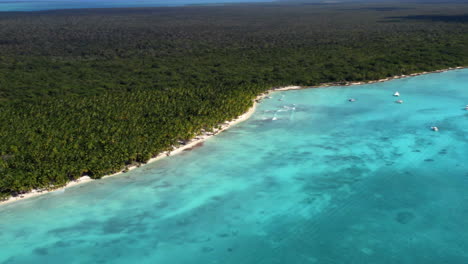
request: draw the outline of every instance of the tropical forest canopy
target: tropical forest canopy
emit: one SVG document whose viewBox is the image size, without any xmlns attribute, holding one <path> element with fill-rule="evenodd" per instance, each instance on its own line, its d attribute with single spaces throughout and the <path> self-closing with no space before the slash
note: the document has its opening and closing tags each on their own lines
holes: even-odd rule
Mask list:
<svg viewBox="0 0 468 264">
<path fill-rule="evenodd" d="M 62 185 L 85 174 L 95 178 L 118 171 L 131 164 L 140 163 L 199 133 L 203 129 L 208 130 L 243 113 L 250 107 L 255 96 L 272 87 L 287 85 L 317 85 L 321 83 L 371 80 L 397 75 L 468 65 L 468 5 L 460 4 L 350 4 L 280 3 L 166 8 L 92 9 L 15 13 L 0 13 L 0 196 L 18 195 L 31 189 Z"/>
</svg>

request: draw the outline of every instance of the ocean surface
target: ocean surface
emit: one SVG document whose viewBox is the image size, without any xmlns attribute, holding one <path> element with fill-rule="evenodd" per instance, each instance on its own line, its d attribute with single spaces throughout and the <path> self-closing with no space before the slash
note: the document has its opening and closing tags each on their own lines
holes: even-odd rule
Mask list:
<svg viewBox="0 0 468 264">
<path fill-rule="evenodd" d="M 468 112 L 463 109 L 468 103 L 468 70 L 456 70 L 381 83 L 347 87 L 334 87 L 278 92 L 262 102 L 252 118 L 209 140 L 202 146 L 139 168 L 126 174 L 70 188 L 34 198 L 0 206 L 0 263 L 147 263 L 170 264 L 263 264 L 354 263 L 358 264 L 433 263 L 467 264 L 468 257 Z M 395 91 L 402 93 L 400 99 L 392 96 Z M 439 132 L 431 131 L 430 126 L 439 126 Z M 348 102 L 347 98 L 356 98 L 356 102 Z M 403 104 L 394 103 L 398 99 L 404 100 Z"/>
<path fill-rule="evenodd" d="M 154 7 L 173 6 L 196 5 L 222 4 L 231 3 L 263 2 L 271 2 L 275 0 L 116 0 L 118 1 L 112 0 L 0 0 L 0 11 L 36 11 L 60 9 L 94 8 L 109 8 L 118 7 L 122 8 L 127 7 Z"/>
</svg>

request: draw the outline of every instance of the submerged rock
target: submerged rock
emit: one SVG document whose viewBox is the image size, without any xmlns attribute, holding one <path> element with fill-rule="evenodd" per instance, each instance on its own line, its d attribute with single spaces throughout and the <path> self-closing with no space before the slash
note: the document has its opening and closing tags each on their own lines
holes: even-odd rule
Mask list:
<svg viewBox="0 0 468 264">
<path fill-rule="evenodd" d="M 401 224 L 406 224 L 412 221 L 414 218 L 415 217 L 413 213 L 409 212 L 399 212 L 395 218 L 395 220 Z"/>
</svg>

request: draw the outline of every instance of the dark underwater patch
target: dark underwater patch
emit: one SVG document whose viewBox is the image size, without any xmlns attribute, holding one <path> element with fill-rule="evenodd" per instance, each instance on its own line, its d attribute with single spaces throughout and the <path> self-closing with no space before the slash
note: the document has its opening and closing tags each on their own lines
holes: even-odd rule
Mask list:
<svg viewBox="0 0 468 264">
<path fill-rule="evenodd" d="M 86 221 L 82 221 L 75 225 L 70 226 L 61 228 L 52 229 L 47 233 L 57 235 L 62 235 L 68 233 L 78 233 L 82 234 L 87 233 L 85 232 L 91 229 L 89 228 L 100 224 L 101 223 L 97 221 L 85 220 Z"/>
<path fill-rule="evenodd" d="M 406 212 L 401 212 L 396 215 L 395 220 L 401 224 L 406 224 L 412 221 L 415 217 L 413 213 L 404 211 Z"/>
<path fill-rule="evenodd" d="M 40 248 L 35 248 L 33 251 L 35 254 L 45 256 L 43 255 L 48 255 L 49 252 L 48 252 L 47 248 L 42 248 L 42 247 Z"/>
</svg>

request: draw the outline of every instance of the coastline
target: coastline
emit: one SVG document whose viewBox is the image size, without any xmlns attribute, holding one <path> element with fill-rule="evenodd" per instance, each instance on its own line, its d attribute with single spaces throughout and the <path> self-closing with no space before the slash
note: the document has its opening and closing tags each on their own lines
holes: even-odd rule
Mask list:
<svg viewBox="0 0 468 264">
<path fill-rule="evenodd" d="M 253 104 L 248 111 L 236 118 L 230 121 L 226 121 L 220 125 L 220 129 L 216 129 L 212 132 L 203 132 L 192 139 L 177 146 L 175 146 L 173 150 L 160 153 L 143 164 L 134 165 L 128 166 L 124 169 L 116 173 L 104 176 L 100 179 L 116 176 L 122 174 L 146 164 L 154 162 L 166 157 L 179 154 L 186 150 L 190 150 L 213 136 L 230 128 L 235 125 L 247 120 L 253 115 L 259 102 L 273 92 L 295 90 L 311 88 L 318 88 L 334 86 L 345 86 L 371 84 L 422 75 L 434 73 L 439 73 L 454 70 L 468 68 L 466 67 L 456 67 L 428 72 L 415 73 L 407 75 L 399 75 L 378 80 L 355 82 L 337 82 L 325 83 L 315 86 L 293 86 L 275 87 L 264 92 L 259 95 L 253 100 Z M 0 201 L 0 205 L 9 204 L 18 201 L 25 200 L 29 198 L 35 197 L 52 192 L 66 189 L 71 187 L 89 182 L 96 181 L 88 176 L 83 176 L 76 180 L 68 182 L 66 185 L 58 188 L 52 188 L 48 190 L 33 190 L 27 193 L 23 194 Z"/>
<path fill-rule="evenodd" d="M 147 164 L 157 161 L 166 157 L 176 155 L 181 153 L 184 151 L 189 150 L 195 147 L 199 144 L 216 135 L 221 132 L 225 131 L 233 126 L 249 119 L 253 114 L 259 101 L 265 97 L 269 93 L 263 93 L 255 98 L 252 105 L 247 112 L 230 121 L 226 121 L 220 125 L 220 129 L 214 129 L 213 132 L 204 132 L 181 145 L 174 147 L 174 150 L 163 152 L 152 158 L 143 164 L 133 165 L 128 166 L 124 169 L 114 174 L 106 175 L 99 179 L 93 179 L 88 176 L 83 176 L 73 181 L 68 182 L 65 186 L 49 189 L 51 190 L 39 190 L 35 189 L 29 192 L 0 201 L 0 206 L 2 205 L 24 200 L 57 191 L 64 190 L 71 187 L 82 184 L 115 176 L 120 175 Z"/>
<path fill-rule="evenodd" d="M 429 74 L 447 72 L 447 71 L 464 69 L 468 68 L 468 67 L 458 66 L 460 67 L 456 67 L 438 70 L 433 71 L 416 73 L 405 75 L 398 75 L 377 80 L 365 81 L 354 82 L 350 81 L 344 82 L 334 82 L 324 83 L 314 86 L 293 86 L 279 87 L 271 89 L 270 91 L 282 91 L 295 90 L 311 88 L 320 88 L 334 86 L 344 86 L 361 85 L 379 83 L 394 80 L 412 77 Z"/>
</svg>

